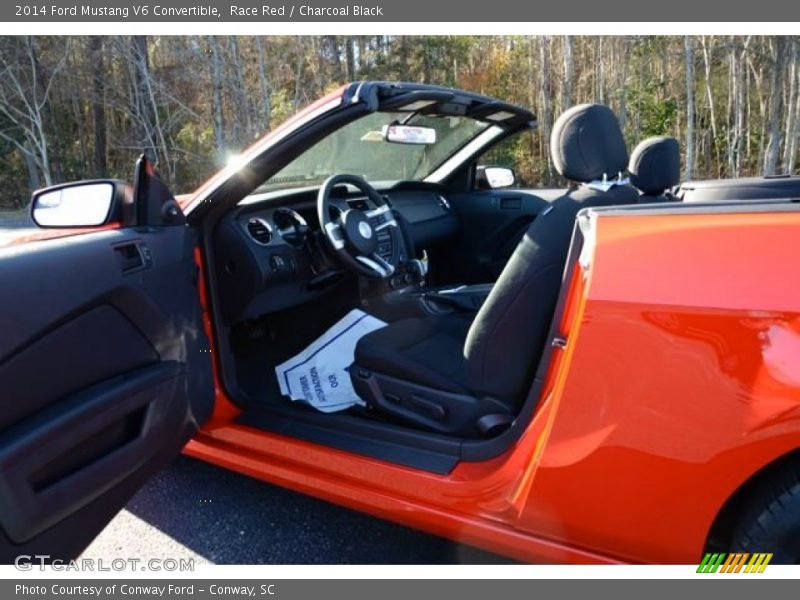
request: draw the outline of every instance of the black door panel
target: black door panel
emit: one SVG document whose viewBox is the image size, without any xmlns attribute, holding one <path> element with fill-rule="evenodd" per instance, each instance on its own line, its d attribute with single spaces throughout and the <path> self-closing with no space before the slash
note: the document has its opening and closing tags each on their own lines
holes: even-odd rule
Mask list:
<svg viewBox="0 0 800 600">
<path fill-rule="evenodd" d="M 185 413 L 173 400 L 177 394 L 169 388 L 185 386 L 185 376 L 174 363 L 162 363 L 89 388 L 17 427 L 6 429 L 0 437 L 0 524 L 14 543 L 25 542 L 95 498 L 147 462 L 158 449 L 158 438 L 179 429 Z"/>
<path fill-rule="evenodd" d="M 489 283 L 494 281 L 502 270 L 528 226 L 552 201 L 563 194 L 564 190 L 549 189 L 533 190 L 505 189 L 456 194 L 449 197 L 451 204 L 462 219 L 462 236 L 454 255 L 450 271 L 453 275 L 452 282 L 469 283 Z"/>
<path fill-rule="evenodd" d="M 57 557 L 71 556 L 82 549 L 153 471 L 172 457 L 210 413 L 213 401 L 209 347 L 203 330 L 196 285 L 194 232 L 184 226 L 110 230 L 0 249 L 0 386 L 3 408 L 0 423 L 0 561 L 9 563 L 17 554 L 37 552 Z"/>
<path fill-rule="evenodd" d="M 14 402 L 8 402 L 0 414 L 0 431 L 26 417 L 32 415 L 49 403 L 88 387 L 97 382 L 158 361 L 158 355 L 144 336 L 112 305 L 104 304 L 90 309 L 50 331 L 19 352 L 11 355 L 0 367 L 0 386 L 5 390 L 15 390 Z"/>
</svg>

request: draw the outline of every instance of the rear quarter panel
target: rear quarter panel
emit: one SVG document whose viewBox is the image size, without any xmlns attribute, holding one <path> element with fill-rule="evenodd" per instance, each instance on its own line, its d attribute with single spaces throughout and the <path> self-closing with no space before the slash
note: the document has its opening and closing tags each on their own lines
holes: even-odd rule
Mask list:
<svg viewBox="0 0 800 600">
<path fill-rule="evenodd" d="M 715 516 L 734 491 L 763 466 L 800 445 L 800 211 L 768 212 L 761 212 L 617 211 L 590 213 L 581 220 L 587 237 L 576 278 L 580 278 L 559 387 L 553 393 L 549 433 L 526 491 L 517 526 L 548 538 L 565 541 L 624 560 L 672 563 L 698 562 Z"/>
</svg>

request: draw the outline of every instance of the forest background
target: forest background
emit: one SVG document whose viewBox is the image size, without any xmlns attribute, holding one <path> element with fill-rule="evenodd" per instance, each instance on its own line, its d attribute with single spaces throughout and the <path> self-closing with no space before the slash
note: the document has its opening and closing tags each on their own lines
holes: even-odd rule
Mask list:
<svg viewBox="0 0 800 600">
<path fill-rule="evenodd" d="M 505 144 L 491 159 L 514 167 L 525 185 L 559 185 L 550 160 L 547 141 L 552 124 L 562 110 L 581 102 L 605 102 L 617 113 L 630 146 L 651 135 L 673 135 L 681 142 L 684 180 L 796 172 L 800 149 L 800 38 L 781 36 L 283 36 L 0 37 L 0 211 L 23 213 L 31 191 L 45 185 L 91 177 L 131 178 L 135 157 L 144 150 L 157 161 L 162 176 L 176 193 L 188 193 L 240 151 L 308 103 L 346 82 L 367 79 L 415 81 L 456 87 L 494 96 L 532 108 L 539 120 L 539 131 Z"/>
</svg>

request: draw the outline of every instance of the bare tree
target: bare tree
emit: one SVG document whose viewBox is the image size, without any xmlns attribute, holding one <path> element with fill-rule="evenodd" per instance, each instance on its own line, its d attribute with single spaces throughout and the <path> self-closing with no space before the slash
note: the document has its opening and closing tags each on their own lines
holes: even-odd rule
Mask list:
<svg viewBox="0 0 800 600">
<path fill-rule="evenodd" d="M 261 126 L 263 130 L 268 131 L 271 125 L 271 113 L 272 107 L 271 100 L 272 90 L 267 69 L 266 53 L 264 47 L 263 38 L 259 36 L 256 39 L 256 43 L 258 58 L 258 72 L 261 96 L 262 104 L 262 121 Z"/>
<path fill-rule="evenodd" d="M 293 104 L 296 111 L 299 107 L 301 98 L 302 80 L 301 76 L 305 63 L 303 36 L 297 36 L 297 41 L 298 49 L 295 66 L 294 102 Z"/>
<path fill-rule="evenodd" d="M 795 115 L 794 126 L 791 140 L 792 148 L 787 166 L 787 173 L 795 173 L 798 150 L 798 146 L 800 146 L 798 139 L 800 136 L 800 94 L 799 92 L 794 109 Z M 798 85 L 800 85 L 800 73 L 798 73 Z"/>
<path fill-rule="evenodd" d="M 733 126 L 731 128 L 731 138 L 728 145 L 728 167 L 730 175 L 737 177 L 742 173 L 744 154 L 745 129 L 749 104 L 746 92 L 746 79 L 748 75 L 746 68 L 746 55 L 750 40 L 749 36 L 741 43 L 733 36 L 729 43 L 729 67 L 731 84 L 730 95 Z"/>
<path fill-rule="evenodd" d="M 572 37 L 568 35 L 563 35 L 563 79 L 561 105 L 561 111 L 565 110 L 572 105 L 574 70 L 573 43 Z"/>
<path fill-rule="evenodd" d="M 748 165 L 755 169 L 762 169 L 762 158 L 764 154 L 766 131 L 766 103 L 763 91 L 763 67 L 756 65 L 755 57 L 756 52 L 747 54 L 747 77 L 746 82 L 748 110 L 746 133 L 746 152 L 748 159 Z M 758 141 L 758 150 L 752 150 L 755 145 L 754 136 Z M 751 93 L 753 84 L 755 88 L 755 93 Z"/>
<path fill-rule="evenodd" d="M 212 110 L 214 126 L 215 142 L 217 158 L 218 163 L 223 164 L 227 158 L 227 151 L 223 99 L 223 81 L 221 52 L 218 37 L 210 35 L 206 37 L 211 56 L 210 66 L 211 72 L 212 94 Z"/>
<path fill-rule="evenodd" d="M 342 49 L 336 36 L 323 36 L 322 40 L 323 44 L 324 52 L 320 58 L 332 65 L 333 69 L 333 79 L 337 82 L 343 82 L 346 78 L 342 63 Z"/>
<path fill-rule="evenodd" d="M 106 82 L 104 42 L 104 38 L 100 36 L 91 36 L 89 44 L 89 55 L 90 63 L 93 67 L 91 91 L 91 101 L 94 137 L 94 148 L 92 164 L 93 173 L 94 177 L 105 177 L 107 172 L 107 162 L 106 158 L 107 148 L 107 129 L 105 105 L 105 88 Z"/>
<path fill-rule="evenodd" d="M 594 77 L 594 93 L 595 101 L 599 103 L 605 103 L 604 76 L 604 63 L 603 59 L 604 43 L 604 38 L 601 36 L 596 36 L 594 44 L 594 58 L 595 62 Z"/>
<path fill-rule="evenodd" d="M 232 120 L 232 136 L 233 142 L 239 149 L 250 142 L 253 134 L 248 97 L 246 93 L 243 70 L 237 36 L 227 36 L 229 53 L 228 58 L 228 75 L 227 79 L 228 87 L 235 109 L 235 116 Z"/>
<path fill-rule="evenodd" d="M 712 138 L 711 142 L 718 164 L 720 157 L 718 145 L 718 132 L 712 83 L 712 63 L 710 54 L 713 50 L 710 47 L 706 36 L 701 36 L 701 45 L 703 57 L 706 95 L 709 109 L 709 117 L 711 125 L 711 130 Z"/>
<path fill-rule="evenodd" d="M 797 162 L 798 147 L 800 144 L 798 137 L 800 137 L 800 89 L 795 100 L 795 105 L 792 110 L 794 111 L 794 120 L 792 129 L 787 134 L 787 141 L 789 145 L 788 158 L 786 165 L 786 172 L 790 174 L 795 173 Z M 797 63 L 800 62 L 800 57 L 796 57 L 797 74 L 797 85 L 800 86 L 800 67 Z"/>
<path fill-rule="evenodd" d="M 778 165 L 781 131 L 780 133 L 780 120 L 783 102 L 783 83 L 786 64 L 787 46 L 786 38 L 782 36 L 775 36 L 771 42 L 773 58 L 771 73 L 771 82 L 768 125 L 769 139 L 764 157 L 764 166 L 763 171 L 764 175 L 772 175 L 776 173 Z"/>
<path fill-rule="evenodd" d="M 365 40 L 364 36 L 358 36 L 356 44 L 357 44 L 358 53 L 356 59 L 356 72 L 360 78 L 360 74 L 367 64 L 367 60 L 366 56 L 368 45 Z"/>
<path fill-rule="evenodd" d="M 54 88 L 51 103 L 58 100 L 62 108 L 59 112 L 59 118 L 63 118 L 67 108 L 71 112 L 73 123 L 81 123 L 84 119 L 84 112 L 88 99 L 86 90 L 90 88 L 83 77 L 75 77 L 68 81 L 61 81 L 59 85 Z M 76 154 L 81 165 L 88 165 L 92 162 L 89 158 L 88 144 L 91 138 L 89 135 L 78 135 L 74 141 L 71 154 Z M 58 180 L 63 180 L 64 174 L 60 168 L 57 158 L 63 139 L 51 139 L 51 154 L 54 159 L 53 175 Z M 69 52 L 64 67 L 65 72 L 81 73 L 79 67 L 81 61 L 80 53 Z M 55 119 L 49 105 L 46 110 L 46 122 Z"/>
<path fill-rule="evenodd" d="M 552 76 L 550 62 L 550 38 L 542 35 L 539 39 L 539 46 L 540 64 L 541 68 L 539 85 L 541 97 L 541 110 L 540 121 L 542 125 L 542 134 L 546 144 L 550 137 L 552 122 L 552 108 L 551 104 L 552 90 L 551 84 Z M 545 154 L 547 158 L 547 174 L 546 183 L 549 184 L 553 181 L 553 165 L 551 156 L 548 148 L 545 148 Z"/>
<path fill-rule="evenodd" d="M 0 150 L 9 160 L 0 160 L 0 206 L 16 206 L 30 186 L 90 176 L 128 177 L 133 159 L 144 148 L 159 159 L 162 177 L 187 192 L 251 135 L 271 127 L 345 79 L 423 80 L 472 90 L 535 108 L 541 132 L 522 141 L 509 140 L 503 152 L 528 177 L 536 173 L 542 183 L 556 184 L 548 147 L 549 130 L 560 109 L 581 101 L 600 101 L 613 106 L 628 141 L 656 132 L 673 133 L 685 147 L 686 177 L 760 174 L 771 154 L 777 172 L 795 172 L 800 158 L 800 37 L 786 35 L 782 69 L 776 56 L 780 40 L 773 36 L 662 36 L 556 36 L 524 38 L 513 36 L 275 36 L 267 38 L 160 37 L 0 37 Z"/>
<path fill-rule="evenodd" d="M 695 154 L 695 146 L 694 142 L 695 130 L 695 92 L 694 57 L 694 39 L 690 36 L 685 36 L 684 41 L 685 70 L 686 86 L 686 116 L 687 120 L 686 129 L 686 157 L 684 179 L 688 180 L 692 178 L 694 170 Z"/>
<path fill-rule="evenodd" d="M 790 50 L 789 93 L 786 110 L 783 163 L 784 167 L 784 172 L 790 174 L 794 172 L 796 156 L 798 131 L 797 121 L 800 104 L 800 93 L 798 89 L 800 74 L 800 44 L 793 38 L 789 43 Z"/>
<path fill-rule="evenodd" d="M 150 72 L 147 36 L 139 35 L 131 37 L 129 50 L 126 56 L 131 71 L 133 84 L 133 94 L 131 98 L 131 111 L 138 129 L 137 140 L 150 160 L 156 163 L 158 158 L 157 151 L 157 142 L 154 127 L 156 118 L 153 104 L 149 99 L 151 92 Z"/>
<path fill-rule="evenodd" d="M 150 58 L 150 45 L 148 36 L 138 35 L 130 38 L 126 43 L 123 39 L 117 47 L 128 70 L 131 83 L 131 90 L 129 102 L 129 114 L 133 121 L 136 138 L 135 142 L 139 151 L 143 151 L 150 161 L 158 166 L 167 181 L 174 181 L 175 164 L 172 160 L 168 134 L 159 112 L 160 96 L 157 82 L 151 71 Z"/>
<path fill-rule="evenodd" d="M 28 168 L 30 181 L 38 181 L 39 173 L 47 186 L 53 184 L 46 117 L 46 109 L 55 78 L 64 66 L 69 52 L 69 42 L 64 46 L 63 54 L 49 73 L 43 73 L 40 67 L 35 40 L 31 35 L 18 40 L 14 39 L 0 51 L 0 78 L 4 82 L 0 87 L 0 112 L 8 125 L 0 130 L 0 137 L 13 144 L 23 156 Z M 33 167 L 39 172 L 30 173 Z"/>
<path fill-rule="evenodd" d="M 617 90 L 617 115 L 621 126 L 624 130 L 628 120 L 627 91 L 629 72 L 631 49 L 631 41 L 629 37 L 621 37 L 616 40 L 616 57 L 615 62 L 617 66 L 616 86 Z"/>
<path fill-rule="evenodd" d="M 399 41 L 398 55 L 398 59 L 401 69 L 399 74 L 399 78 L 404 81 L 407 81 L 411 79 L 409 68 L 410 57 L 409 38 L 406 36 L 402 36 Z"/>
<path fill-rule="evenodd" d="M 356 67 L 355 46 L 356 42 L 354 36 L 347 36 L 345 39 L 346 74 L 347 81 L 353 81 L 357 80 Z"/>
</svg>

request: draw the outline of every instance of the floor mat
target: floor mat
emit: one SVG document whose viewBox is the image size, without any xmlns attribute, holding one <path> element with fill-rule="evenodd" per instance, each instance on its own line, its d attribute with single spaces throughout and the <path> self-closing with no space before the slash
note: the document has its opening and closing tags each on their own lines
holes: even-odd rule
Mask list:
<svg viewBox="0 0 800 600">
<path fill-rule="evenodd" d="M 301 352 L 274 368 L 281 393 L 295 401 L 304 402 L 322 412 L 337 412 L 363 403 L 354 391 L 348 371 L 353 362 L 356 344 L 361 337 L 386 325 L 386 323 L 358 309 L 354 309 Z"/>
</svg>

